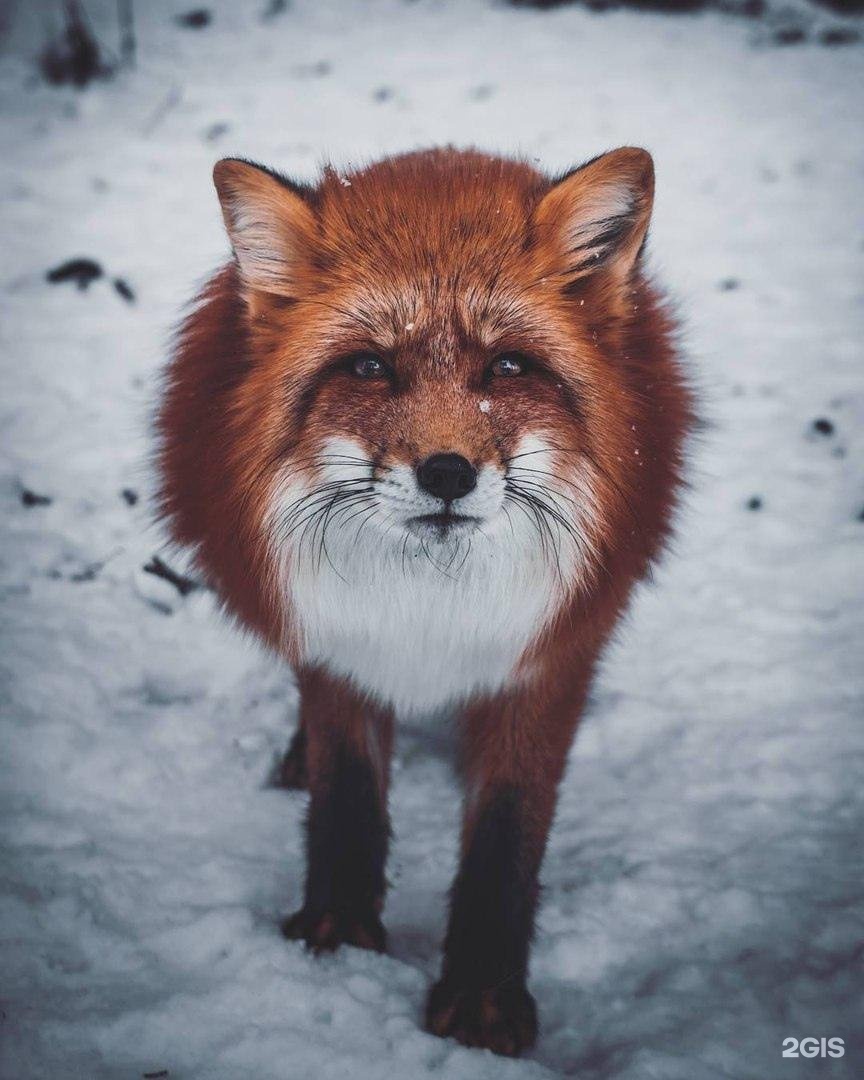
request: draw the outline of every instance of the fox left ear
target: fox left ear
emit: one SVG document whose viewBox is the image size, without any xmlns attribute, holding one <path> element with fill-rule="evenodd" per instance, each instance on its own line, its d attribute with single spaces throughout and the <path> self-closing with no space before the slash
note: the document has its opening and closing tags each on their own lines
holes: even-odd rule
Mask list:
<svg viewBox="0 0 864 1080">
<path fill-rule="evenodd" d="M 542 199 L 534 212 L 533 221 L 540 243 L 552 254 L 555 272 L 564 277 L 566 288 L 590 275 L 600 272 L 610 275 L 619 283 L 626 281 L 639 255 L 648 227 L 653 203 L 654 171 L 651 155 L 641 148 L 623 147 L 596 158 L 561 178 Z"/>
</svg>

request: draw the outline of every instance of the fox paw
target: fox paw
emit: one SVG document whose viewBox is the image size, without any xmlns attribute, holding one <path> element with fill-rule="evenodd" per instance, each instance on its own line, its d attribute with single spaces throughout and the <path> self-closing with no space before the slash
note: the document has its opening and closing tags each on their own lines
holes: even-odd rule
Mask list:
<svg viewBox="0 0 864 1080">
<path fill-rule="evenodd" d="M 302 940 L 311 951 L 317 954 L 335 951 L 342 944 L 383 953 L 386 948 L 386 932 L 378 914 L 373 911 L 360 913 L 356 912 L 318 911 L 312 912 L 302 908 L 282 922 L 281 929 L 284 936 L 290 940 Z"/>
<path fill-rule="evenodd" d="M 487 1048 L 500 1055 L 516 1057 L 535 1044 L 538 1030 L 536 1007 L 533 997 L 523 984 L 507 983 L 487 989 L 467 988 L 443 979 L 430 990 L 426 1012 L 426 1029 L 435 1035 L 452 1038 L 469 1047 Z"/>
</svg>

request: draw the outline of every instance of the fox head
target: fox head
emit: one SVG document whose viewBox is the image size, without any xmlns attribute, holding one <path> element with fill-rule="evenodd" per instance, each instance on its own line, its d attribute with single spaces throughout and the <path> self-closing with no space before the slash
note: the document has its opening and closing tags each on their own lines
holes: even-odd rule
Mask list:
<svg viewBox="0 0 864 1080">
<path fill-rule="evenodd" d="M 343 175 L 328 169 L 317 187 L 305 187 L 243 160 L 227 159 L 216 164 L 214 177 L 236 262 L 248 338 L 248 369 L 232 405 L 231 424 L 245 432 L 238 442 L 242 488 L 261 490 L 259 526 L 273 549 L 298 564 L 312 559 L 347 577 L 364 544 L 369 559 L 425 557 L 448 572 L 483 558 L 542 563 L 565 593 L 587 581 L 629 483 L 621 462 L 639 465 L 626 372 L 629 329 L 639 314 L 639 262 L 653 202 L 653 166 L 647 151 L 623 147 L 552 181 L 522 162 L 451 150 L 404 155 Z"/>
</svg>

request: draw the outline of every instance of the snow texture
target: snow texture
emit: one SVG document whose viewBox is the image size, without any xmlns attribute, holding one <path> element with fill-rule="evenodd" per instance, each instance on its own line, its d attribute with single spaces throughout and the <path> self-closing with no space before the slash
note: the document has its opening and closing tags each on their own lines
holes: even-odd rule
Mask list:
<svg viewBox="0 0 864 1080">
<path fill-rule="evenodd" d="M 2 978 L 0 1073 L 5 1080 L 132 1078 L 165 1070 L 172 1080 L 579 1077 L 624 1080 L 862 1076 L 864 1072 L 862 821 L 864 568 L 861 183 L 864 172 L 860 44 L 772 46 L 764 22 L 706 13 L 684 17 L 561 6 L 549 11 L 455 0 L 261 3 L 209 5 L 213 19 L 198 30 L 177 23 L 178 3 L 137 4 L 138 66 L 80 91 L 47 87 L 33 72 L 48 5 L 8 5 L 0 78 L 2 238 L 2 560 Z M 171 327 L 184 300 L 228 251 L 209 171 L 218 156 L 241 153 L 309 179 L 328 156 L 340 167 L 404 148 L 447 142 L 520 153 L 554 171 L 623 143 L 652 149 L 659 179 L 651 261 L 680 300 L 690 361 L 710 424 L 693 443 L 690 494 L 675 550 L 639 597 L 605 664 L 571 759 L 547 861 L 532 978 L 544 1030 L 534 1053 L 514 1063 L 421 1032 L 423 996 L 435 972 L 455 851 L 459 795 L 442 747 L 418 731 L 402 731 L 392 804 L 395 830 L 387 911 L 391 956 L 349 950 L 318 962 L 279 937 L 276 920 L 301 898 L 303 796 L 264 788 L 268 766 L 291 732 L 297 700 L 290 673 L 223 623 L 207 590 L 184 590 L 142 569 L 155 553 L 184 570 L 149 523 L 148 421 Z M 844 1059 L 783 1060 L 786 1037 L 844 1037 Z M 105 273 L 86 288 L 46 282 L 45 272 L 77 256 L 96 259 Z M 87 5 L 101 38 L 115 42 L 114 4 Z M 806 9 L 813 27 L 849 25 L 823 8 Z"/>
</svg>

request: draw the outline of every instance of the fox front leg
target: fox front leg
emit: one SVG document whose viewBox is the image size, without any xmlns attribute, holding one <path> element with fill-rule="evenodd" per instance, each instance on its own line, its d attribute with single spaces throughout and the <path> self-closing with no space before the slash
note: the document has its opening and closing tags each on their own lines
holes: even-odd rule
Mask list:
<svg viewBox="0 0 864 1080">
<path fill-rule="evenodd" d="M 307 824 L 307 872 L 303 907 L 282 924 L 285 937 L 302 940 L 315 952 L 333 951 L 342 943 L 383 952 L 387 938 L 381 920 L 386 885 L 385 868 L 389 837 L 387 799 L 392 733 L 392 714 L 357 694 L 347 683 L 318 669 L 301 671 L 298 678 L 301 692 L 301 728 L 304 732 L 310 803 Z"/>
<path fill-rule="evenodd" d="M 563 772 L 581 701 L 551 701 L 522 692 L 471 706 L 464 717 L 466 795 L 459 868 L 451 893 L 450 919 L 444 945 L 441 978 L 432 989 L 427 1002 L 426 1027 L 432 1033 L 513 1057 L 534 1045 L 538 1029 L 535 1002 L 527 987 L 529 956 L 538 896 L 538 876 L 556 803 L 558 783 Z"/>
</svg>

